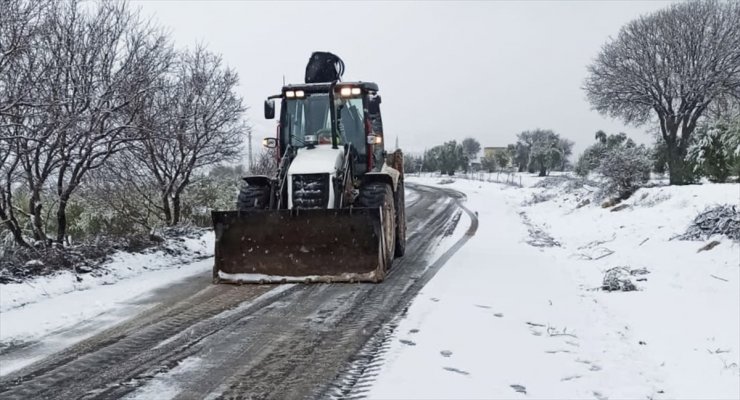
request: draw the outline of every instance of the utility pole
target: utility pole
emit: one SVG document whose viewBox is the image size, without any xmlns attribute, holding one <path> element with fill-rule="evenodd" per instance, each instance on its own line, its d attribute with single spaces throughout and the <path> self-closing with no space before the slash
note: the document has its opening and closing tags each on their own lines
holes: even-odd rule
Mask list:
<svg viewBox="0 0 740 400">
<path fill-rule="evenodd" d="M 251 173 L 254 165 L 253 162 L 253 157 L 252 136 L 252 132 L 251 127 L 248 131 L 248 168 Z"/>
</svg>

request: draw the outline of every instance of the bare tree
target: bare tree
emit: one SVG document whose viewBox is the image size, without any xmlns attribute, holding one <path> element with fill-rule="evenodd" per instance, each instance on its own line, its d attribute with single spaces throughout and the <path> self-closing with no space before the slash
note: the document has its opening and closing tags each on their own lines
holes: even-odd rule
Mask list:
<svg viewBox="0 0 740 400">
<path fill-rule="evenodd" d="M 277 150 L 273 148 L 274 149 L 263 149 L 258 155 L 249 169 L 249 173 L 253 175 L 263 175 L 271 177 L 275 176 L 278 168 L 277 161 Z"/>
<path fill-rule="evenodd" d="M 18 59 L 22 54 L 26 54 L 32 51 L 32 38 L 37 32 L 42 13 L 47 4 L 39 0 L 3 0 L 0 16 L 0 74 L 6 71 L 11 63 Z M 4 81 L 0 81 L 0 115 L 9 110 L 19 99 L 8 96 Z"/>
<path fill-rule="evenodd" d="M 145 99 L 155 92 L 158 79 L 168 68 L 171 60 L 170 44 L 166 36 L 144 22 L 122 2 L 101 2 L 93 13 L 81 13 L 78 2 L 64 3 L 57 13 L 48 38 L 49 48 L 57 63 L 54 69 L 60 75 L 55 88 L 64 99 L 60 110 L 67 124 L 57 131 L 59 166 L 56 173 L 56 190 L 58 198 L 56 240 L 62 243 L 67 233 L 66 207 L 71 196 L 79 186 L 87 172 L 101 167 L 114 154 L 124 149 L 139 138 L 140 129 L 135 122 L 145 103 Z"/>
<path fill-rule="evenodd" d="M 18 168 L 19 159 L 12 148 L 13 144 L 10 139 L 4 139 L 0 138 L 0 224 L 4 225 L 11 233 L 15 242 L 23 246 L 28 246 L 23 236 L 21 226 L 15 215 L 13 207 L 13 192 L 15 184 L 18 180 Z"/>
<path fill-rule="evenodd" d="M 155 227 L 164 224 L 162 205 L 159 201 L 158 183 L 149 170 L 143 167 L 137 157 L 129 150 L 114 154 L 101 169 L 91 171 L 82 191 L 86 199 L 102 212 L 111 212 L 119 218 L 134 226 L 138 226 L 148 231 Z"/>
<path fill-rule="evenodd" d="M 238 78 L 234 71 L 223 66 L 221 59 L 201 47 L 176 57 L 165 34 L 132 11 L 124 1 L 86 3 L 76 0 L 0 0 L 0 188 L 0 225 L 11 232 L 16 242 L 26 246 L 25 231 L 29 226 L 32 238 L 44 243 L 65 241 L 68 228 L 67 207 L 75 195 L 89 196 L 88 204 L 103 208 L 115 215 L 110 221 L 125 220 L 147 228 L 159 223 L 176 224 L 181 218 L 181 196 L 190 182 L 207 176 L 197 170 L 213 164 L 232 161 L 239 155 L 244 134 L 249 131 L 242 119 L 244 108 L 240 97 L 235 94 Z M 103 194 L 114 192 L 118 201 L 108 201 Z"/>
<path fill-rule="evenodd" d="M 606 44 L 591 66 L 584 88 L 593 107 L 600 112 L 636 124 L 643 124 L 657 116 L 663 140 L 666 144 L 671 184 L 686 183 L 688 176 L 684 162 L 691 138 L 699 120 L 713 102 L 729 98 L 740 98 L 740 2 L 692 1 L 673 4 L 665 9 L 632 21 L 622 28 L 617 38 Z"/>
<path fill-rule="evenodd" d="M 46 20 L 51 4 L 38 1 L 11 0 L 3 2 L 3 11 L 0 15 L 0 139 L 3 143 L 0 157 L 3 161 L 0 197 L 2 220 L 19 244 L 25 245 L 17 212 L 31 219 L 34 239 L 46 239 L 41 220 L 41 190 L 53 167 L 53 163 L 42 155 L 54 126 L 53 116 L 48 112 L 49 101 L 42 97 L 39 83 L 48 72 L 50 56 L 45 52 L 40 39 L 43 31 L 48 25 Z M 30 193 L 27 210 L 16 206 L 12 193 L 18 187 L 22 179 Z M 28 160 L 36 160 L 33 164 Z M 18 171 L 24 171 L 23 176 Z"/>
<path fill-rule="evenodd" d="M 142 168 L 146 169 L 157 182 L 162 213 L 167 224 L 174 225 L 181 221 L 181 196 L 194 177 L 194 172 L 203 167 L 236 160 L 241 152 L 242 145 L 249 128 L 243 122 L 242 115 L 245 110 L 241 97 L 236 94 L 238 75 L 232 69 L 224 67 L 220 57 L 199 46 L 192 51 L 185 52 L 180 55 L 173 72 L 160 83 L 162 89 L 148 101 L 146 111 L 142 116 L 140 123 L 147 128 L 144 139 L 137 145 L 135 152 Z"/>
</svg>

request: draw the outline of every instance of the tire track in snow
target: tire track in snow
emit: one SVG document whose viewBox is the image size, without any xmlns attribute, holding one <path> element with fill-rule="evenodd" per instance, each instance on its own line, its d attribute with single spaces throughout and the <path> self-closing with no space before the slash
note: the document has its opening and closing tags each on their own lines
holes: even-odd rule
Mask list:
<svg viewBox="0 0 740 400">
<path fill-rule="evenodd" d="M 413 296 L 408 298 L 402 312 L 378 330 L 367 342 L 360 351 L 353 362 L 332 382 L 328 391 L 322 394 L 319 398 L 344 399 L 364 399 L 371 388 L 384 362 L 384 358 L 391 345 L 390 341 L 401 319 L 405 317 L 406 312 L 419 291 L 426 285 L 455 253 L 476 233 L 479 223 L 477 214 L 465 207 L 463 203 L 467 198 L 465 194 L 451 189 L 441 189 L 455 200 L 456 205 L 470 217 L 471 223 L 464 235 L 440 256 L 434 262 L 429 268 L 423 278 L 414 283 L 419 285 Z M 450 221 L 451 225 L 458 223 L 460 216 L 456 214 Z M 444 232 L 450 232 L 449 225 Z M 450 229 L 454 231 L 454 226 Z"/>
<path fill-rule="evenodd" d="M 342 284 L 296 285 L 276 296 L 258 302 L 253 299 L 270 292 L 274 285 L 254 286 L 208 285 L 198 293 L 181 295 L 165 306 L 158 307 L 64 351 L 0 379 L 0 398 L 121 398 L 146 387 L 187 359 L 197 357 L 200 370 L 179 372 L 171 382 L 181 398 L 266 398 L 321 397 L 338 387 L 330 385 L 354 363 L 362 364 L 363 347 L 375 349 L 374 354 L 387 345 L 385 337 L 392 333 L 393 319 L 404 312 L 409 303 L 451 255 L 451 248 L 429 266 L 430 252 L 441 240 L 464 196 L 457 192 L 408 184 L 420 194 L 408 211 L 409 229 L 409 246 L 407 256 L 401 258 L 381 284 Z M 382 358 L 369 357 L 360 376 L 368 377 L 378 368 Z M 478 222 L 471 213 L 471 224 L 467 234 L 473 235 Z M 352 384 L 338 385 L 359 390 L 364 381 L 357 380 Z M 246 308 L 239 305 L 251 299 L 256 303 Z M 452 248 L 463 246 L 460 240 Z"/>
</svg>

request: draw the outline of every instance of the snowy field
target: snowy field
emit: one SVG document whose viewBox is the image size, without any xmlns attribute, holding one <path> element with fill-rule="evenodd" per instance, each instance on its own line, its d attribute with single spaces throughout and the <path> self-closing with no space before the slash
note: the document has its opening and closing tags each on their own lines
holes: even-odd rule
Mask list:
<svg viewBox="0 0 740 400">
<path fill-rule="evenodd" d="M 368 396 L 375 399 L 573 398 L 740 399 L 740 246 L 725 237 L 715 237 L 721 244 L 708 251 L 696 252 L 706 243 L 670 240 L 684 231 L 696 215 L 712 204 L 739 204 L 740 184 L 702 185 L 641 189 L 625 202 L 627 208 L 613 212 L 594 203 L 584 204 L 595 188 L 566 189 L 565 184 L 546 188 L 531 187 L 542 179 L 524 176 L 522 189 L 494 183 L 462 180 L 440 185 L 441 178 L 412 178 L 408 181 L 460 190 L 468 195 L 467 208 L 478 212 L 480 224 L 476 235 L 454 256 L 417 297 L 395 331 L 383 365 Z M 606 269 L 623 266 L 638 290 L 606 292 L 600 289 Z"/>
</svg>

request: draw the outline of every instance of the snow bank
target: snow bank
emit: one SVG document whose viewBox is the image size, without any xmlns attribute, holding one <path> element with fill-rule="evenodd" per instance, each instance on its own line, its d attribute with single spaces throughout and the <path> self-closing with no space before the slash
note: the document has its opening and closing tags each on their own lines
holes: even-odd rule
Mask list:
<svg viewBox="0 0 740 400">
<path fill-rule="evenodd" d="M 414 301 L 392 337 L 384 365 L 367 395 L 371 398 L 512 398 L 525 397 L 549 398 L 740 398 L 740 245 L 726 238 L 714 238 L 721 243 L 711 250 L 697 252 L 703 243 L 670 239 L 684 231 L 698 213 L 715 204 L 738 204 L 740 184 L 648 188 L 637 191 L 619 212 L 601 208 L 593 199 L 596 187 L 568 182 L 531 187 L 540 180 L 530 179 L 523 189 L 491 183 L 458 179 L 442 186 L 466 192 L 470 209 L 479 212 L 479 231 L 437 274 Z M 648 272 L 634 275 L 637 292 L 607 292 L 600 289 L 606 270 L 620 266 Z M 527 222 L 553 238 L 558 246 L 536 247 L 530 244 L 532 231 Z M 409 181 L 436 185 L 439 178 L 416 178 Z"/>
<path fill-rule="evenodd" d="M 21 283 L 0 284 L 0 313 L 75 291 L 86 290 L 103 285 L 110 285 L 121 280 L 137 276 L 147 271 L 157 270 L 167 268 L 176 268 L 195 259 L 211 255 L 214 247 L 214 237 L 212 231 L 195 238 L 187 238 L 171 239 L 163 246 L 165 250 L 158 250 L 153 252 L 135 253 L 118 252 L 113 254 L 110 261 L 101 268 L 102 273 L 77 275 L 70 271 L 63 271 L 53 275 L 40 277 Z"/>
</svg>

